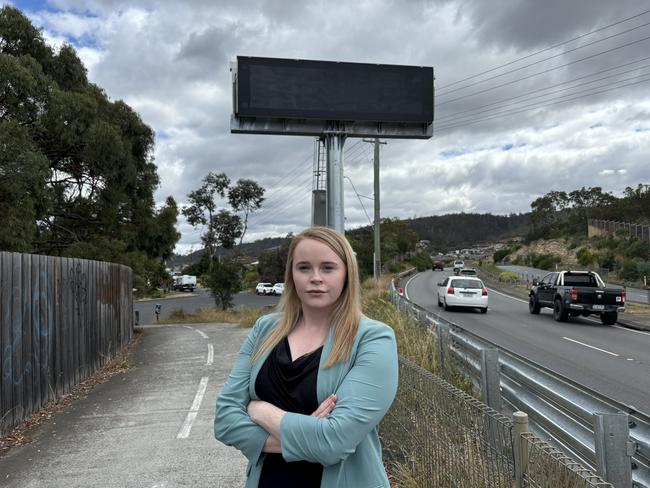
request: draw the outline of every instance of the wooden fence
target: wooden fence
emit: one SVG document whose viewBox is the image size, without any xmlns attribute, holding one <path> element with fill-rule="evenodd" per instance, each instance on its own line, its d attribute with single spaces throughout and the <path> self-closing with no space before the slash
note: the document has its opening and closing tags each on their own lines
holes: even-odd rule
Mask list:
<svg viewBox="0 0 650 488">
<path fill-rule="evenodd" d="M 109 361 L 132 337 L 132 270 L 124 265 L 80 259 L 0 252 L 0 435 L 9 431 L 27 417 L 49 402 L 69 392 L 71 388 Z"/>
<path fill-rule="evenodd" d="M 592 219 L 588 219 L 588 237 L 593 237 L 599 235 L 611 235 L 622 234 L 628 237 L 638 239 L 643 241 L 650 242 L 650 226 L 645 224 L 641 224 L 626 222 L 622 222 Z"/>
</svg>

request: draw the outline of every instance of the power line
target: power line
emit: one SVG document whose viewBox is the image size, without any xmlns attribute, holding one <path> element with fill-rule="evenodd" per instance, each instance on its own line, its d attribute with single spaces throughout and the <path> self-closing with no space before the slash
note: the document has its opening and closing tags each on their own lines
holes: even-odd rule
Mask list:
<svg viewBox="0 0 650 488">
<path fill-rule="evenodd" d="M 563 100 L 554 101 L 540 105 L 534 104 L 528 107 L 516 110 L 509 111 L 505 111 L 501 113 L 494 114 L 490 116 L 473 120 L 469 122 L 435 128 L 438 132 L 471 125 L 500 117 L 513 115 L 535 109 L 542 108 L 579 99 L 594 95 L 611 91 L 629 86 L 637 85 L 646 82 L 650 81 L 650 77 L 649 79 L 642 80 L 627 84 L 574 97 Z"/>
<path fill-rule="evenodd" d="M 557 44 L 548 47 L 533 53 L 527 55 L 504 64 L 487 70 L 453 82 L 449 84 L 438 88 L 437 90 L 444 90 L 444 89 L 466 81 L 511 65 L 523 60 L 527 59 L 569 43 L 580 39 L 609 28 L 629 21 L 644 15 L 650 12 L 650 10 L 646 10 L 635 15 L 621 20 L 611 24 L 606 25 L 594 30 Z"/>
<path fill-rule="evenodd" d="M 277 200 L 272 204 L 261 208 L 259 213 L 254 214 L 252 217 L 256 217 L 255 221 L 256 220 L 261 218 L 265 218 L 270 211 L 274 211 L 279 208 L 283 208 L 286 204 L 288 200 L 287 196 L 291 196 L 296 193 L 296 188 L 301 189 L 307 185 L 311 189 L 311 175 L 307 175 L 307 178 L 304 178 L 290 190 L 288 189 L 282 193 L 281 198 Z"/>
<path fill-rule="evenodd" d="M 348 176 L 344 176 L 350 183 L 352 187 L 354 192 L 357 196 L 357 197 L 366 216 L 372 228 L 373 224 L 361 200 L 360 196 L 355 187 L 352 181 Z"/>
<path fill-rule="evenodd" d="M 291 176 L 296 177 L 296 172 L 299 168 L 303 167 L 305 163 L 313 157 L 311 154 L 310 155 L 301 160 L 300 162 L 289 171 L 282 177 L 280 179 L 274 186 L 270 188 L 269 192 L 270 194 L 278 189 L 279 187 L 284 186 L 284 184 L 280 185 L 280 184 L 286 177 Z"/>
<path fill-rule="evenodd" d="M 643 38 L 600 52 L 554 67 L 514 80 L 492 87 L 481 90 L 468 95 L 458 97 L 454 99 L 443 102 L 436 105 L 437 107 L 484 93 L 528 79 L 562 68 L 605 54 L 648 40 L 650 36 Z"/>
<path fill-rule="evenodd" d="M 490 107 L 501 104 L 501 108 L 531 100 L 548 96 L 568 90 L 573 90 L 591 84 L 608 79 L 618 77 L 625 74 L 650 67 L 649 64 L 599 78 L 573 86 L 564 88 L 539 95 L 530 97 L 530 95 L 564 85 L 608 71 L 622 67 L 622 66 L 611 68 L 553 85 L 535 90 L 513 97 L 504 99 L 491 103 L 438 118 L 436 122 L 448 122 L 454 119 L 464 118 L 470 115 L 476 115 L 482 113 L 488 112 L 492 109 L 482 110 L 479 109 Z M 621 80 L 614 82 L 628 81 L 630 78 Z M 632 63 L 625 64 L 633 64 L 639 61 Z M 649 55 L 646 59 L 650 59 Z"/>
<path fill-rule="evenodd" d="M 306 188 L 301 186 L 298 190 L 294 191 L 295 197 L 293 198 L 287 198 L 284 202 L 284 206 L 278 209 L 271 214 L 265 215 L 260 215 L 258 219 L 253 223 L 257 226 L 262 225 L 279 216 L 284 215 L 287 211 L 295 209 L 298 206 L 297 203 L 301 203 L 310 196 L 311 181 Z"/>
</svg>

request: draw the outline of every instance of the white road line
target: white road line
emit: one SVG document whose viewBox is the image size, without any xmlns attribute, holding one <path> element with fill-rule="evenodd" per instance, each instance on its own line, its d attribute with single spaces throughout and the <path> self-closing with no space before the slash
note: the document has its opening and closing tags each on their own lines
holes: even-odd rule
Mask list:
<svg viewBox="0 0 650 488">
<path fill-rule="evenodd" d="M 408 295 L 407 288 L 410 283 L 419 273 L 416 273 L 418 274 L 412 276 L 407 282 L 404 287 L 404 295 L 408 301 L 409 300 L 410 300 Z"/>
<path fill-rule="evenodd" d="M 613 327 L 624 330 L 625 331 L 632 332 L 643 335 L 650 336 L 650 332 L 641 331 L 628 328 L 616 325 L 613 326 Z"/>
<path fill-rule="evenodd" d="M 206 334 L 203 332 L 199 330 L 197 330 L 195 331 L 205 339 L 209 339 L 208 338 L 207 334 Z"/>
<path fill-rule="evenodd" d="M 491 288 L 488 288 L 488 290 L 492 293 L 494 293 L 514 300 L 517 301 L 524 303 L 528 303 L 528 301 L 506 294 L 503 293 Z"/>
<path fill-rule="evenodd" d="M 206 390 L 209 377 L 202 377 L 196 394 L 194 400 L 185 420 L 185 421 L 178 434 L 177 437 L 179 439 L 187 438 L 189 435 L 193 424 L 197 415 L 204 395 Z"/>
<path fill-rule="evenodd" d="M 212 365 L 213 364 L 214 356 L 214 348 L 213 344 L 208 344 L 208 354 L 207 359 L 206 366 Z"/>
<path fill-rule="evenodd" d="M 618 357 L 620 355 L 594 346 L 584 343 L 578 341 L 567 337 L 563 337 L 563 339 L 567 340 L 592 349 L 614 356 Z"/>
</svg>

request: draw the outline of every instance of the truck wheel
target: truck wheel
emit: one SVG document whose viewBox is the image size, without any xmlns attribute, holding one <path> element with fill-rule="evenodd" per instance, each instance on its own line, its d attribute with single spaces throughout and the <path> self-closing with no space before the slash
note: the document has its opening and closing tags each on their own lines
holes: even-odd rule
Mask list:
<svg viewBox="0 0 650 488">
<path fill-rule="evenodd" d="M 532 293 L 529 297 L 529 312 L 532 314 L 539 314 L 541 308 L 538 301 L 537 297 L 533 294 Z"/>
<path fill-rule="evenodd" d="M 614 325 L 617 321 L 618 316 L 617 312 L 609 312 L 605 313 L 602 313 L 600 318 L 601 318 L 602 323 L 605 325 Z"/>
<path fill-rule="evenodd" d="M 568 313 L 563 304 L 561 299 L 557 298 L 554 302 L 553 315 L 555 320 L 559 322 L 565 322 L 568 317 Z"/>
</svg>

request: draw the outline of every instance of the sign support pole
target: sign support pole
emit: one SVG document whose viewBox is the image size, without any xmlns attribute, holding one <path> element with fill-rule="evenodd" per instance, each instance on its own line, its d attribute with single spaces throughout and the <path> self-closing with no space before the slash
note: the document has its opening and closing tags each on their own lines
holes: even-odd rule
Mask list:
<svg viewBox="0 0 650 488">
<path fill-rule="evenodd" d="M 334 229 L 343 234 L 344 232 L 344 208 L 343 185 L 344 144 L 346 139 L 346 135 L 339 133 L 325 133 L 326 146 L 327 152 L 327 226 Z"/>
</svg>

